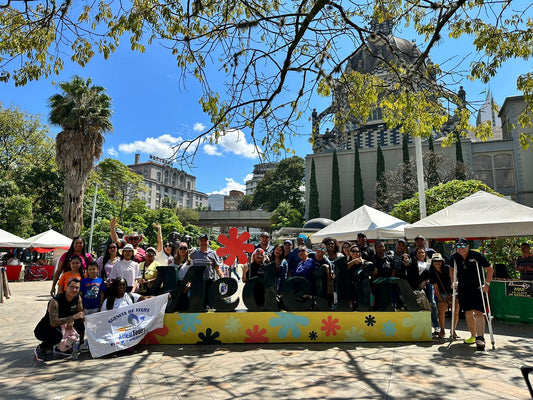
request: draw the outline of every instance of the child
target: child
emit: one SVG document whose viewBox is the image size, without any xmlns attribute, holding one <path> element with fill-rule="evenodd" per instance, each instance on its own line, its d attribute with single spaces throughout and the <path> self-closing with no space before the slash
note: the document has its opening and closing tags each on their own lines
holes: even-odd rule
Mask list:
<svg viewBox="0 0 533 400">
<path fill-rule="evenodd" d="M 98 312 L 99 311 L 104 299 L 105 283 L 103 279 L 98 276 L 98 265 L 95 261 L 88 263 L 87 270 L 88 277 L 83 279 L 80 286 L 80 293 L 84 310 L 86 315 Z M 88 345 L 86 341 L 80 345 L 80 351 L 84 352 L 88 350 Z"/>
<path fill-rule="evenodd" d="M 70 266 L 72 270 L 63 272 L 58 282 L 58 294 L 59 294 L 65 291 L 67 286 L 71 279 L 76 278 L 81 281 L 84 277 L 82 271 L 82 261 L 80 257 L 76 255 L 71 258 Z"/>
<path fill-rule="evenodd" d="M 105 285 L 103 279 L 98 276 L 98 264 L 94 261 L 89 263 L 87 269 L 88 277 L 83 279 L 81 282 L 80 292 L 82 296 L 83 307 L 86 315 L 98 312 L 100 308 L 104 298 Z"/>
</svg>

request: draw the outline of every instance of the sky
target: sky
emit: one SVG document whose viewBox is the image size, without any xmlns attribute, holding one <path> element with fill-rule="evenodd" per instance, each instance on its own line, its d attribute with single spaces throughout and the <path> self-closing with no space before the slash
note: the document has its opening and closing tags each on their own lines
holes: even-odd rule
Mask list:
<svg viewBox="0 0 533 400">
<path fill-rule="evenodd" d="M 135 153 L 140 153 L 141 162 L 148 161 L 150 155 L 169 157 L 172 153 L 171 147 L 185 139 L 191 139 L 209 127 L 209 117 L 204 114 L 198 102 L 201 91 L 194 77 L 181 81 L 175 59 L 168 50 L 154 42 L 143 54 L 132 52 L 126 43 L 106 61 L 98 54 L 83 68 L 65 58 L 65 69 L 58 75 L 30 82 L 22 87 L 16 87 L 11 83 L 0 83 L 0 101 L 4 107 L 16 106 L 32 114 L 41 114 L 43 123 L 48 123 L 49 108 L 46 101 L 51 95 L 61 92 L 55 83 L 69 80 L 75 75 L 91 78 L 93 83 L 105 87 L 113 102 L 112 122 L 114 131 L 106 135 L 102 158 L 115 158 L 126 164 L 133 164 Z M 196 177 L 196 190 L 209 194 L 228 194 L 229 190 L 245 190 L 245 181 L 251 178 L 254 164 L 259 162 L 258 156 L 250 142 L 250 137 L 241 131 L 231 131 L 215 145 L 205 143 L 199 146 L 193 167 L 184 169 Z M 467 100 L 480 107 L 486 96 L 486 92 L 489 88 L 496 102 L 502 106 L 505 97 L 519 94 L 516 89 L 516 79 L 520 73 L 531 71 L 531 62 L 514 61 L 506 63 L 489 85 L 463 80 L 452 85 L 456 92 L 462 84 L 467 92 Z M 452 44 L 443 40 L 430 56 L 433 61 L 447 67 L 470 53 L 465 40 Z M 313 151 L 306 137 L 301 137 L 291 144 L 297 155 L 303 157 Z M 330 104 L 330 100 L 315 96 L 309 109 L 316 108 L 319 113 Z M 310 132 L 309 115 L 303 118 L 302 132 Z M 409 32 L 396 31 L 394 35 L 408 39 L 414 39 Z M 58 127 L 51 126 L 52 137 L 60 131 Z"/>
</svg>

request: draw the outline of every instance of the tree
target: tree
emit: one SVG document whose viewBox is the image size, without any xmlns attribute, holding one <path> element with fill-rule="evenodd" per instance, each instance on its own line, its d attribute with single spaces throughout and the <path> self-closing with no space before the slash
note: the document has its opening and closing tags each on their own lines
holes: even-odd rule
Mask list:
<svg viewBox="0 0 533 400">
<path fill-rule="evenodd" d="M 432 135 L 430 135 L 428 147 L 429 151 L 425 154 L 423 159 L 425 168 L 425 179 L 428 185 L 428 188 L 431 188 L 439 183 L 439 171 L 438 173 L 439 165 L 439 156 L 435 152 Z"/>
<path fill-rule="evenodd" d="M 403 172 L 402 176 L 403 182 L 403 188 L 402 199 L 406 199 L 411 197 L 415 190 L 414 189 L 415 186 L 412 185 L 413 177 L 412 168 L 410 160 L 408 145 L 409 135 L 406 133 L 404 133 L 402 143 Z"/>
<path fill-rule="evenodd" d="M 426 211 L 428 216 L 461 200 L 481 190 L 494 194 L 499 194 L 480 181 L 474 180 L 462 181 L 458 180 L 454 180 L 449 182 L 439 185 L 425 191 L 426 197 Z M 390 214 L 409 223 L 414 223 L 420 219 L 419 200 L 418 193 L 411 198 L 396 204 L 394 208 Z"/>
<path fill-rule="evenodd" d="M 96 7 L 77 7 L 69 0 L 55 2 L 23 0 L 19 2 L 8 2 L 2 8 L 0 23 L 0 65 L 2 81 L 13 80 L 16 85 L 24 85 L 30 80 L 60 72 L 67 58 L 84 67 L 98 51 L 107 59 L 116 49 L 123 34 L 132 49 L 143 53 L 146 45 L 159 41 L 175 55 L 182 75 L 195 77 L 205 90 L 200 103 L 214 124 L 196 138 L 183 143 L 180 149 L 189 148 L 206 136 L 215 141 L 231 128 L 249 130 L 255 142 L 272 151 L 288 149 L 290 134 L 297 133 L 297 124 L 316 89 L 325 95 L 336 83 L 354 83 L 353 101 L 349 102 L 350 111 L 364 118 L 375 108 L 383 109 L 384 120 L 391 128 L 400 122 L 412 136 L 427 136 L 441 126 L 447 100 L 458 102 L 456 95 L 446 87 L 446 79 L 435 81 L 434 76 L 449 77 L 448 81 L 456 82 L 466 75 L 488 82 L 506 60 L 530 58 L 533 54 L 527 2 L 508 0 L 503 2 L 452 0 L 428 4 L 405 1 L 355 2 L 326 1 L 264 2 L 237 2 L 226 0 L 214 2 L 171 2 L 165 1 L 133 2 L 117 6 L 110 0 L 101 0 Z M 405 68 L 404 64 L 385 59 L 383 65 L 396 76 L 401 89 L 369 77 L 350 74 L 346 66 L 355 49 L 367 47 L 374 38 L 386 39 L 385 35 L 368 26 L 369 20 L 375 25 L 391 21 L 414 29 L 424 45 L 412 68 Z M 471 40 L 474 59 L 463 57 L 464 64 L 446 71 L 430 61 L 430 54 L 438 42 L 452 48 L 459 37 Z M 533 105 L 533 72 L 517 77 L 516 87 L 525 94 L 527 106 L 521 115 L 521 124 L 526 127 Z M 226 93 L 219 93 L 212 87 L 221 76 L 212 74 L 212 60 L 223 67 L 227 85 Z M 462 131 L 467 132 L 468 112 L 461 115 Z M 401 59 L 403 48 L 391 46 L 394 53 Z M 481 136 L 490 134 L 488 125 L 477 131 Z M 432 95 L 423 92 L 426 86 L 432 86 Z M 350 46 L 336 45 L 339 40 L 345 40 Z M 527 135 L 522 142 L 528 144 Z"/>
<path fill-rule="evenodd" d="M 144 184 L 144 180 L 142 176 L 132 171 L 124 164 L 117 159 L 106 158 L 97 165 L 97 178 L 103 189 L 108 195 L 110 199 L 117 202 L 119 209 L 117 216 L 121 219 L 124 208 L 127 203 L 137 197 L 138 192 L 145 192 L 149 189 Z"/>
<path fill-rule="evenodd" d="M 302 215 L 299 211 L 291 207 L 290 203 L 286 202 L 281 202 L 276 209 L 275 209 L 270 217 L 273 229 L 278 229 L 282 227 L 302 227 L 304 222 Z"/>
<path fill-rule="evenodd" d="M 459 133 L 457 133 L 456 141 L 455 145 L 456 151 L 456 179 L 459 180 L 464 180 L 467 178 L 466 177 L 463 171 L 464 160 L 463 156 L 461 140 Z"/>
<path fill-rule="evenodd" d="M 340 190 L 340 181 L 338 161 L 336 152 L 335 148 L 333 152 L 332 169 L 332 178 L 331 201 L 331 220 L 337 220 L 341 218 L 341 213 Z"/>
<path fill-rule="evenodd" d="M 359 151 L 357 143 L 356 142 L 354 152 L 354 210 L 364 205 L 364 191 L 361 170 L 360 162 Z"/>
<path fill-rule="evenodd" d="M 39 116 L 30 114 L 21 110 L 17 107 L 12 106 L 6 109 L 0 104 L 0 175 L 14 178 L 19 175 L 24 173 L 31 169 L 41 168 L 49 166 L 49 162 L 54 159 L 54 148 L 53 141 L 48 135 L 49 131 L 48 126 L 43 125 L 40 120 Z"/>
<path fill-rule="evenodd" d="M 319 202 L 319 194 L 317 186 L 315 166 L 314 159 L 312 159 L 311 168 L 310 186 L 309 197 L 309 214 L 307 218 L 312 219 L 320 217 Z"/>
<path fill-rule="evenodd" d="M 23 195 L 20 195 L 19 190 L 15 182 L 11 180 L 5 180 L 0 182 L 0 228 L 19 236 L 30 236 L 32 220 L 32 200 Z"/>
<path fill-rule="evenodd" d="M 386 199 L 387 187 L 385 176 L 385 162 L 382 150 L 380 145 L 378 142 L 377 155 L 376 178 L 376 205 L 379 210 L 387 211 L 388 207 Z"/>
<path fill-rule="evenodd" d="M 76 75 L 70 82 L 59 83 L 62 93 L 51 96 L 49 102 L 51 108 L 50 119 L 52 123 L 60 126 L 62 130 L 56 137 L 56 160 L 59 167 L 65 174 L 63 216 L 64 223 L 63 232 L 67 237 L 75 237 L 81 232 L 83 212 L 83 199 L 88 177 L 94 166 L 94 162 L 101 156 L 104 139 L 103 133 L 112 130 L 111 117 L 111 98 L 106 94 L 103 87 L 93 85 L 90 78 L 86 80 Z"/>
<path fill-rule="evenodd" d="M 281 160 L 275 169 L 267 171 L 264 176 L 258 183 L 253 195 L 253 206 L 257 208 L 263 208 L 269 211 L 275 210 L 282 201 L 287 201 L 291 206 L 303 214 L 304 210 L 302 189 L 305 172 L 304 160 L 301 157 L 295 156 Z"/>
<path fill-rule="evenodd" d="M 241 196 L 241 197 L 238 204 L 238 210 L 252 210 L 254 209 L 253 204 L 253 195 L 249 194 L 248 194 Z"/>
</svg>

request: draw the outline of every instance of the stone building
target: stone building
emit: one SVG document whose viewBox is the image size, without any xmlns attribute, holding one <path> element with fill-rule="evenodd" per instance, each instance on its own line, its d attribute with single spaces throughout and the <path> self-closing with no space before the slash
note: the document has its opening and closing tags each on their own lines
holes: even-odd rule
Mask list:
<svg viewBox="0 0 533 400">
<path fill-rule="evenodd" d="M 321 132 L 321 123 L 339 110 L 339 105 L 344 101 L 342 91 L 333 89 L 332 105 L 320 112 L 313 110 L 312 119 L 313 153 L 306 156 L 306 208 L 309 204 L 309 188 L 311 173 L 311 164 L 314 159 L 319 199 L 320 217 L 331 218 L 331 195 L 333 150 L 336 150 L 340 174 L 341 214 L 345 215 L 353 210 L 353 193 L 354 149 L 358 147 L 362 175 L 365 204 L 373 206 L 376 198 L 375 191 L 376 180 L 377 148 L 379 144 L 384 154 L 386 170 L 394 170 L 403 162 L 402 143 L 402 135 L 397 128 L 389 129 L 382 119 L 381 110 L 377 109 L 365 124 L 361 126 L 349 121 L 342 132 L 335 128 Z M 494 137 L 485 143 L 473 137 L 461 139 L 464 162 L 471 168 L 474 178 L 482 181 L 497 191 L 525 205 L 533 206 L 533 179 L 526 171 L 533 171 L 533 150 L 521 150 L 518 129 L 518 116 L 524 108 L 524 98 L 519 96 L 506 99 L 499 113 L 493 111 L 494 101 L 489 92 L 485 102 L 478 112 L 477 119 L 478 124 L 488 119 L 492 121 Z M 370 39 L 369 49 L 360 48 L 349 61 L 346 69 L 375 74 L 390 84 L 394 81 L 383 65 L 383 60 L 392 60 L 396 63 L 412 64 L 420 53 L 415 43 L 392 35 L 392 26 L 387 22 L 372 25 L 372 29 L 379 34 Z M 448 159 L 455 160 L 455 146 L 443 148 L 439 139 L 452 131 L 456 125 L 455 117 L 450 117 L 441 132 L 434 132 L 435 151 L 442 154 Z M 415 155 L 414 142 L 409 138 L 409 151 L 412 159 Z M 461 86 L 458 96 L 462 102 L 466 102 L 466 94 Z M 422 143 L 423 152 L 429 151 L 427 140 Z"/>
<path fill-rule="evenodd" d="M 146 202 L 148 209 L 158 209 L 162 200 L 167 197 L 170 201 L 175 201 L 178 207 L 194 209 L 203 208 L 208 206 L 208 195 L 196 190 L 196 177 L 163 162 L 162 160 L 158 161 L 152 160 L 145 162 L 140 162 L 140 154 L 135 154 L 135 163 L 127 167 L 142 176 L 149 192 L 139 192 L 139 198 Z"/>
</svg>

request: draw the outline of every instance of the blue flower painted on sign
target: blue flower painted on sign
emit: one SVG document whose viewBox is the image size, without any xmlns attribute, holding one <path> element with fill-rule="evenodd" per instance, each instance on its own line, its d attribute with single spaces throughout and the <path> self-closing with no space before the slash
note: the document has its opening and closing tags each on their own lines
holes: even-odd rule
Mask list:
<svg viewBox="0 0 533 400">
<path fill-rule="evenodd" d="M 183 324 L 182 331 L 183 332 L 187 332 L 188 329 L 192 332 L 196 332 L 196 325 L 201 325 L 202 321 L 197 317 L 201 314 L 197 313 L 187 313 L 185 314 L 179 314 L 180 320 L 176 321 L 177 326 L 182 326 Z"/>
<path fill-rule="evenodd" d="M 367 340 L 364 336 L 364 330 L 360 330 L 355 326 L 350 329 L 352 330 L 347 330 L 345 331 L 345 335 L 344 342 L 364 342 Z"/>
<path fill-rule="evenodd" d="M 383 328 L 382 330 L 385 334 L 385 336 L 389 336 L 394 337 L 394 333 L 398 330 L 395 327 L 395 323 L 391 323 L 391 321 L 387 321 L 387 322 L 383 324 Z"/>
<path fill-rule="evenodd" d="M 278 337 L 282 339 L 286 338 L 291 330 L 292 333 L 292 338 L 299 338 L 301 335 L 301 331 L 299 325 L 303 326 L 307 326 L 309 323 L 309 319 L 306 317 L 285 312 L 276 312 L 275 314 L 279 316 L 270 319 L 269 324 L 272 327 L 276 327 L 281 326 L 278 332 Z"/>
</svg>

